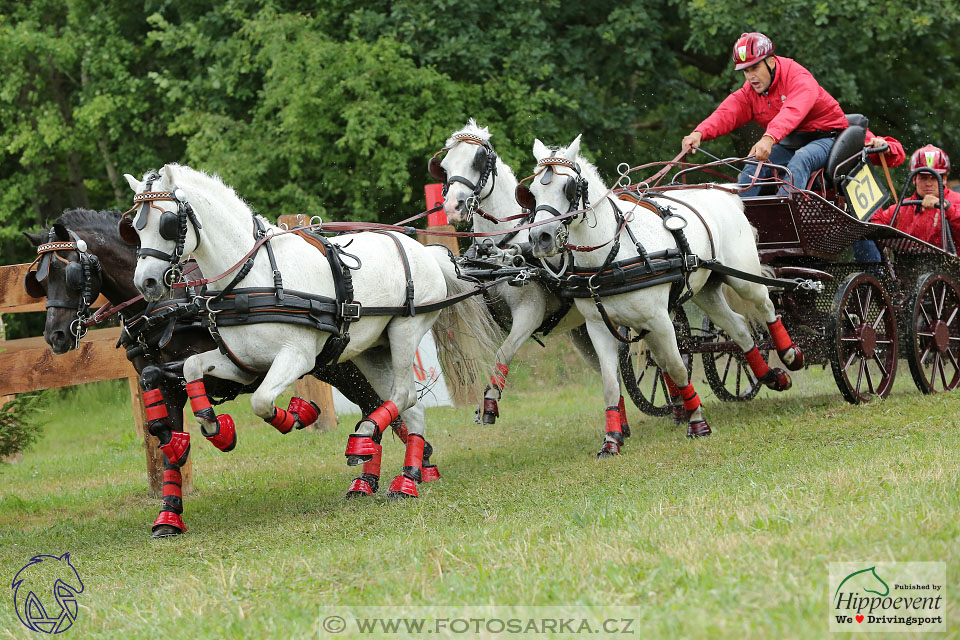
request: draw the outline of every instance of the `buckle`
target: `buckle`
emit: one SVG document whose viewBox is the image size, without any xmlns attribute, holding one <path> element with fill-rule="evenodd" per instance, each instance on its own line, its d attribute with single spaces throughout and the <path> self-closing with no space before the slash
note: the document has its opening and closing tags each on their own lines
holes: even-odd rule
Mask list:
<svg viewBox="0 0 960 640">
<path fill-rule="evenodd" d="M 357 321 L 361 318 L 362 305 L 358 301 L 353 303 L 341 303 L 341 308 L 340 310 L 342 319 L 348 321 Z"/>
<path fill-rule="evenodd" d="M 700 260 L 698 255 L 694 254 L 687 254 L 683 256 L 684 265 L 684 269 L 688 271 L 693 271 L 699 268 L 700 264 Z"/>
</svg>

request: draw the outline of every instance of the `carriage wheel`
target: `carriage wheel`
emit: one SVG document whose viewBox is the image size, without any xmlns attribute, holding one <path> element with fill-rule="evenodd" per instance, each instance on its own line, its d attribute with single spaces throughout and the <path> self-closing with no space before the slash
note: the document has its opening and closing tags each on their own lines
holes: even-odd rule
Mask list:
<svg viewBox="0 0 960 640">
<path fill-rule="evenodd" d="M 666 416 L 672 413 L 673 406 L 670 402 L 669 395 L 661 370 L 646 347 L 644 342 L 640 341 L 634 345 L 619 343 L 619 359 L 621 375 L 625 387 L 630 397 L 639 410 L 651 416 Z M 682 307 L 678 307 L 674 315 L 674 326 L 688 378 L 692 370 L 692 358 L 683 345 L 690 345 L 690 326 L 686 315 Z"/>
<path fill-rule="evenodd" d="M 838 386 L 845 399 L 852 404 L 868 402 L 875 397 L 886 397 L 891 391 L 897 367 L 898 351 L 896 316 L 887 294 L 878 280 L 867 273 L 860 272 L 849 275 L 841 284 L 834 298 L 828 330 L 831 367 Z"/>
<path fill-rule="evenodd" d="M 928 273 L 920 278 L 917 289 L 910 299 L 909 308 L 912 312 L 912 329 L 907 348 L 908 360 L 913 378 L 920 391 L 926 394 L 952 390 L 960 384 L 960 321 L 957 317 L 960 306 L 960 292 L 954 282 L 944 274 Z"/>
<path fill-rule="evenodd" d="M 729 402 L 742 402 L 752 400 L 759 391 L 760 387 L 742 351 L 737 347 L 736 352 L 703 352 L 702 357 L 704 372 L 707 382 L 718 399 Z M 703 340 L 704 345 L 732 342 L 728 335 L 721 329 L 713 324 L 705 314 L 702 324 Z"/>
</svg>

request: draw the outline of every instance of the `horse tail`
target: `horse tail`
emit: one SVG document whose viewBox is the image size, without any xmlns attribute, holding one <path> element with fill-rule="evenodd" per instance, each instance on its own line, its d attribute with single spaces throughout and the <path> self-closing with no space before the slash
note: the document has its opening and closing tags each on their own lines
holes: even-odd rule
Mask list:
<svg viewBox="0 0 960 640">
<path fill-rule="evenodd" d="M 437 346 L 438 356 L 444 374 L 453 378 L 457 384 L 463 387 L 474 387 L 484 374 L 493 368 L 496 352 L 502 340 L 502 333 L 489 311 L 482 295 L 477 294 L 442 309 L 432 328 L 432 333 Z M 452 252 L 443 245 L 427 245 L 428 253 L 435 259 L 444 275 L 448 296 L 464 293 L 474 288 L 475 284 L 461 279 Z"/>
</svg>

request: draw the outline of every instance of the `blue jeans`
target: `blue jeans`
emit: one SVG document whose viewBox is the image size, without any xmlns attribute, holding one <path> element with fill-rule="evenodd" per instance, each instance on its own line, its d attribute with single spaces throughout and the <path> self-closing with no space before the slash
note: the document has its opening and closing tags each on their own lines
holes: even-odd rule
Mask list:
<svg viewBox="0 0 960 640">
<path fill-rule="evenodd" d="M 789 150 L 778 144 L 773 145 L 768 162 L 787 167 L 792 174 L 794 186 L 805 190 L 810 177 L 813 172 L 824 167 L 829 153 L 834 143 L 835 138 L 821 138 L 810 143 L 795 151 Z M 756 170 L 756 165 L 749 163 L 741 173 L 738 180 L 739 184 L 745 185 L 750 183 Z M 759 181 L 757 185 L 741 193 L 740 197 L 749 197 L 758 195 L 760 187 Z M 770 178 L 772 174 L 772 169 L 765 164 L 760 173 L 760 178 Z M 778 195 L 785 195 L 789 192 L 782 185 L 778 191 Z M 787 176 L 780 177 L 785 180 L 789 180 Z"/>
</svg>

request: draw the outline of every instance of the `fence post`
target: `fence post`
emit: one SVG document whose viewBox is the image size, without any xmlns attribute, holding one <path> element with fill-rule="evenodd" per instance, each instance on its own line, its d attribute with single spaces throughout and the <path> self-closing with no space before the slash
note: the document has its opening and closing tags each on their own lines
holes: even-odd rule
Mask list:
<svg viewBox="0 0 960 640">
<path fill-rule="evenodd" d="M 149 496 L 157 498 L 162 497 L 162 479 L 164 467 L 162 452 L 158 448 L 159 440 L 148 432 L 146 428 L 147 421 L 140 387 L 137 376 L 130 376 L 127 380 L 130 393 L 134 419 L 139 441 L 143 443 L 145 453 Z M 192 458 L 188 458 L 187 462 L 181 469 L 182 483 L 182 491 L 189 494 L 193 489 Z M 185 431 L 187 423 L 185 414 L 184 425 Z"/>
</svg>

